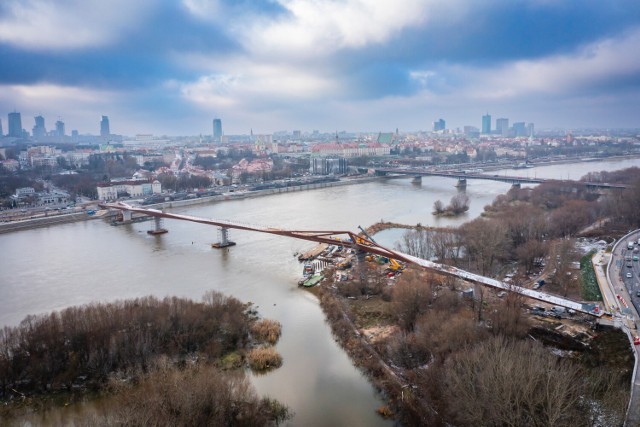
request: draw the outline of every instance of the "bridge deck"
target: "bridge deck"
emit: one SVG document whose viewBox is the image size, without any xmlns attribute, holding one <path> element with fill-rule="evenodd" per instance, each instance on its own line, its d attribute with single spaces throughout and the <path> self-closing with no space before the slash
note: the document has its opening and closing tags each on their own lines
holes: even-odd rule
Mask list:
<svg viewBox="0 0 640 427">
<path fill-rule="evenodd" d="M 555 180 L 543 178 L 500 175 L 493 175 L 482 173 L 466 173 L 458 171 L 432 171 L 424 169 L 408 169 L 386 168 L 377 168 L 376 171 L 391 174 L 409 175 L 416 176 L 436 176 L 460 179 L 466 179 L 489 180 L 511 183 L 532 184 L 538 184 L 550 181 L 556 181 L 576 183 L 582 184 L 588 187 L 605 188 L 624 189 L 628 186 L 621 184 L 615 184 L 595 182 L 589 182 L 565 180 Z"/>
<path fill-rule="evenodd" d="M 156 209 L 140 208 L 120 202 L 100 204 L 101 207 L 141 213 L 155 217 L 181 220 L 222 227 L 273 234 L 321 243 L 351 245 L 364 251 L 403 261 L 417 265 L 427 270 L 459 278 L 463 280 L 494 288 L 517 293 L 523 296 L 598 317 L 602 316 L 602 310 L 594 311 L 595 305 L 585 304 L 564 298 L 533 290 L 509 284 L 454 267 L 433 262 L 386 248 L 369 239 L 359 236 L 351 231 L 331 230 L 323 230 L 319 231 L 311 230 L 288 230 L 272 227 L 252 225 L 226 220 L 209 219 L 188 215 L 168 213 Z"/>
</svg>

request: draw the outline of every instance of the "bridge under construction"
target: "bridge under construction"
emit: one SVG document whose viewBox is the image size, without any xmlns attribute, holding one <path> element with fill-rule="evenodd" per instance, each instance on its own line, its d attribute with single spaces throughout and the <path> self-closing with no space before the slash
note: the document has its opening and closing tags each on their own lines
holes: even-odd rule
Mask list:
<svg viewBox="0 0 640 427">
<path fill-rule="evenodd" d="M 525 297 L 562 307 L 596 317 L 601 317 L 604 313 L 597 304 L 583 303 L 538 291 L 510 284 L 491 278 L 472 273 L 455 267 L 437 263 L 387 248 L 377 243 L 368 236 L 362 236 L 354 232 L 341 230 L 289 230 L 272 227 L 250 225 L 227 220 L 210 219 L 187 215 L 170 213 L 155 209 L 137 207 L 121 202 L 115 203 L 104 203 L 99 206 L 105 209 L 114 209 L 122 211 L 125 220 L 131 220 L 133 212 L 156 218 L 156 229 L 151 234 L 159 234 L 167 231 L 161 228 L 161 219 L 172 219 L 192 222 L 219 227 L 221 237 L 221 241 L 213 246 L 218 247 L 223 247 L 235 244 L 228 241 L 227 234 L 229 229 L 234 229 L 271 234 L 326 244 L 349 246 L 361 251 L 375 254 L 385 257 L 410 263 L 432 272 L 454 277 L 479 285 L 516 293 Z"/>
</svg>

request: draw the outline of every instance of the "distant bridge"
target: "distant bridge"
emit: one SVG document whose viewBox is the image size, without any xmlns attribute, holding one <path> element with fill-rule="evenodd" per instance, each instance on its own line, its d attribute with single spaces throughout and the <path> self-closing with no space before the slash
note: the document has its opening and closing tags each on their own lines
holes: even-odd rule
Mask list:
<svg viewBox="0 0 640 427">
<path fill-rule="evenodd" d="M 209 219 L 187 215 L 168 213 L 155 209 L 135 207 L 124 203 L 123 202 L 99 204 L 101 208 L 121 210 L 124 216 L 131 219 L 131 213 L 139 213 L 157 218 L 156 227 L 159 227 L 159 220 L 163 218 L 187 221 L 220 227 L 226 244 L 226 232 L 228 228 L 272 234 L 326 244 L 351 246 L 360 250 L 417 265 L 426 270 L 462 279 L 473 283 L 519 294 L 529 298 L 560 306 L 597 317 L 603 316 L 603 311 L 595 304 L 586 304 L 541 292 L 505 283 L 495 279 L 482 276 L 454 267 L 437 263 L 416 257 L 383 247 L 371 239 L 359 235 L 350 231 L 332 230 L 327 231 L 299 230 L 288 230 L 272 227 L 255 226 L 232 221 L 224 220 Z"/>
<path fill-rule="evenodd" d="M 378 174 L 395 174 L 412 176 L 416 177 L 427 176 L 438 176 L 442 177 L 455 178 L 462 182 L 470 179 L 481 180 L 488 180 L 504 182 L 516 185 L 525 184 L 538 184 L 550 181 L 556 181 L 569 183 L 582 184 L 589 188 L 620 189 L 626 189 L 627 185 L 595 182 L 589 182 L 565 180 L 555 180 L 542 178 L 500 175 L 496 174 L 492 175 L 488 174 L 473 172 L 467 172 L 455 170 L 436 171 L 420 168 L 402 169 L 404 168 L 372 168 Z"/>
</svg>

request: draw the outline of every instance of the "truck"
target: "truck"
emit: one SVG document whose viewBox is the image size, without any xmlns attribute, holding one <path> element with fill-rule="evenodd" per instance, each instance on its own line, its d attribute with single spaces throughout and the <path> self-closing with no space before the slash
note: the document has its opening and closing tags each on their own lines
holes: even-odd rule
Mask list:
<svg viewBox="0 0 640 427">
<path fill-rule="evenodd" d="M 633 250 L 634 248 L 634 242 L 635 241 L 631 240 L 629 241 L 628 241 L 627 245 L 627 249 L 629 250 Z"/>
</svg>

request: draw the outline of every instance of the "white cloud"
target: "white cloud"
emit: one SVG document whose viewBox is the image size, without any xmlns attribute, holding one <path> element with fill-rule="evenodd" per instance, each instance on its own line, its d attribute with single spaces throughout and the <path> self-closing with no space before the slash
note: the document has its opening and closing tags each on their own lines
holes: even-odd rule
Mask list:
<svg viewBox="0 0 640 427">
<path fill-rule="evenodd" d="M 0 18 L 0 41 L 31 50 L 64 50 L 107 45 L 122 36 L 125 29 L 135 24 L 142 12 L 148 6 L 149 0 L 131 0 L 66 0 L 62 1 L 44 0 L 2 0 L 4 13 Z"/>
<path fill-rule="evenodd" d="M 557 95 L 569 95 L 589 92 L 594 86 L 615 85 L 620 79 L 640 76 L 640 56 L 632 54 L 640 44 L 640 29 L 635 29 L 619 38 L 602 40 L 588 45 L 574 53 L 548 57 L 536 60 L 516 61 L 496 69 L 474 70 L 467 70 L 463 73 L 473 82 L 473 88 L 468 88 L 476 97 L 499 98 L 510 98 L 534 94 Z"/>
<path fill-rule="evenodd" d="M 107 91 L 91 90 L 70 86 L 65 86 L 50 84 L 39 84 L 35 85 L 14 85 L 4 86 L 3 92 L 11 93 L 27 103 L 35 104 L 39 105 L 43 104 L 60 102 L 67 103 L 82 103 L 93 104 L 99 102 L 108 102 L 112 97 L 112 93 Z"/>
<path fill-rule="evenodd" d="M 422 25 L 436 14 L 445 13 L 450 17 L 458 14 L 462 9 L 457 7 L 459 1 L 452 0 L 443 6 L 432 0 L 397 0 L 393 1 L 347 0 L 279 0 L 280 4 L 288 13 L 273 21 L 256 23 L 250 31 L 239 35 L 244 41 L 247 48 L 257 55 L 291 55 L 307 57 L 314 57 L 347 48 L 360 48 L 373 44 L 385 42 L 405 29 Z"/>
<path fill-rule="evenodd" d="M 224 71 L 203 76 L 195 81 L 181 84 L 181 93 L 186 99 L 210 108 L 228 107 L 234 105 L 242 105 L 249 106 L 257 101 L 262 102 L 266 99 L 302 102 L 306 100 L 317 99 L 330 95 L 338 90 L 338 83 L 310 70 L 297 68 L 289 65 L 269 64 L 258 64 L 245 61 L 225 61 Z"/>
<path fill-rule="evenodd" d="M 199 17 L 202 19 L 215 19 L 220 15 L 221 11 L 221 6 L 218 0 L 183 0 L 182 3 L 191 14 Z"/>
</svg>

